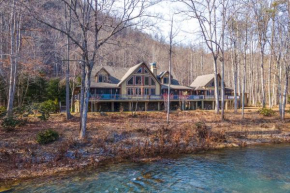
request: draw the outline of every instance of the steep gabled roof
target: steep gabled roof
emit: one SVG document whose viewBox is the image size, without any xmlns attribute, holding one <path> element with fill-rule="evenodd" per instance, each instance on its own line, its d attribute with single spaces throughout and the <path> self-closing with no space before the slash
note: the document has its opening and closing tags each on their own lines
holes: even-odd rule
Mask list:
<svg viewBox="0 0 290 193">
<path fill-rule="evenodd" d="M 121 79 L 128 70 L 128 68 L 121 67 L 105 66 L 95 66 L 93 69 L 91 76 L 92 80 L 96 75 L 97 73 L 103 69 L 109 73 L 110 77 L 111 83 L 116 84 L 118 84 L 119 83 Z"/>
<path fill-rule="evenodd" d="M 128 69 L 124 76 L 123 76 L 118 84 L 119 87 L 131 74 L 132 74 L 143 65 L 147 68 L 148 74 L 149 72 L 152 76 L 153 77 L 154 77 L 156 81 L 160 84 L 159 80 L 157 78 L 151 71 L 146 64 L 142 62 L 143 63 L 140 63 Z"/>
<path fill-rule="evenodd" d="M 194 88 L 197 89 L 201 87 L 204 87 L 214 79 L 214 74 L 209 74 L 205 75 L 199 76 L 192 82 L 193 83 L 189 86 Z M 218 76 L 220 76 L 219 73 Z"/>
</svg>

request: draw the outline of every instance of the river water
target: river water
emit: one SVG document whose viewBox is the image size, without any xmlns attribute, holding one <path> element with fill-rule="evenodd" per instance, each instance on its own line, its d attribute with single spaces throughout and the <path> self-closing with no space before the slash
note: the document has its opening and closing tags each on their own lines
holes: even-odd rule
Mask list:
<svg viewBox="0 0 290 193">
<path fill-rule="evenodd" d="M 54 192 L 248 192 L 259 192 L 263 193 L 282 192 L 280 193 L 290 192 L 290 145 L 275 145 L 273 146 L 266 146 L 252 147 L 240 149 L 228 149 L 216 151 L 212 151 L 191 155 L 187 155 L 175 158 L 164 159 L 156 162 L 143 164 L 137 163 L 125 163 L 107 166 L 97 170 L 74 174 L 63 177 L 55 177 L 43 179 L 37 179 L 30 181 L 24 182 L 12 188 L 9 192 L 38 192 L 40 193 L 45 192 L 49 193 Z"/>
</svg>

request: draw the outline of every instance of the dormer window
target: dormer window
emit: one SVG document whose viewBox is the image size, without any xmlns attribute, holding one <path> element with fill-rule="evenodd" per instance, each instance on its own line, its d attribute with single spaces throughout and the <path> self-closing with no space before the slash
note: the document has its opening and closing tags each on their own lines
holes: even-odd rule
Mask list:
<svg viewBox="0 0 290 193">
<path fill-rule="evenodd" d="M 142 73 L 142 67 L 138 69 L 137 73 Z"/>
<path fill-rule="evenodd" d="M 98 77 L 98 82 L 106 82 L 107 81 L 107 77 L 101 74 L 99 74 Z"/>
<path fill-rule="evenodd" d="M 169 78 L 164 77 L 163 80 L 163 84 L 168 84 L 169 82 Z"/>
</svg>

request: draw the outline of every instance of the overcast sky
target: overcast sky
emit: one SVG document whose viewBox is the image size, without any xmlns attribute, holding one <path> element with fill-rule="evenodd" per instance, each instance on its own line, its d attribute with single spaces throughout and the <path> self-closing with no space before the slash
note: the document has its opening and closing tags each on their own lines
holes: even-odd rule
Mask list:
<svg viewBox="0 0 290 193">
<path fill-rule="evenodd" d="M 186 16 L 181 14 L 176 14 L 181 10 L 185 10 L 186 8 L 184 4 L 179 2 L 178 3 L 166 2 L 161 2 L 161 3 L 153 7 L 152 7 L 150 11 L 157 13 L 163 16 L 164 20 L 159 21 L 157 25 L 159 29 L 159 33 L 161 33 L 166 39 L 166 41 L 169 41 L 170 25 L 170 21 L 173 14 L 174 16 L 174 25 L 173 23 L 174 28 L 173 32 L 177 33 L 176 37 L 174 38 L 174 42 L 188 45 L 193 43 L 197 44 L 200 38 L 198 39 L 199 35 L 198 34 L 199 28 L 198 23 L 194 20 L 185 20 Z"/>
</svg>

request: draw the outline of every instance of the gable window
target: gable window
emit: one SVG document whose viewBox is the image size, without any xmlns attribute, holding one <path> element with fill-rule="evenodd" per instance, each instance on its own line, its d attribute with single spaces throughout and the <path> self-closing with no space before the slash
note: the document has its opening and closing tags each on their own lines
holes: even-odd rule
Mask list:
<svg viewBox="0 0 290 193">
<path fill-rule="evenodd" d="M 212 85 L 214 88 L 214 82 L 213 80 Z"/>
<path fill-rule="evenodd" d="M 153 78 L 151 78 L 151 85 L 155 85 L 155 82 Z"/>
<path fill-rule="evenodd" d="M 168 84 L 169 80 L 168 78 L 164 77 L 163 80 L 163 84 Z"/>
<path fill-rule="evenodd" d="M 154 88 L 152 88 L 151 91 L 151 95 L 155 95 L 156 93 Z"/>
<path fill-rule="evenodd" d="M 142 67 L 138 69 L 137 73 L 142 73 Z"/>
<path fill-rule="evenodd" d="M 127 88 L 127 95 L 133 95 L 133 88 Z"/>
<path fill-rule="evenodd" d="M 135 79 L 135 84 L 137 85 L 141 85 L 142 83 L 142 81 L 141 76 L 136 76 Z"/>
<path fill-rule="evenodd" d="M 149 85 L 149 77 L 145 77 L 144 81 L 144 85 Z"/>
<path fill-rule="evenodd" d="M 144 73 L 146 73 L 147 75 L 148 72 L 146 68 L 144 69 Z"/>
<path fill-rule="evenodd" d="M 134 77 L 132 77 L 128 80 L 127 85 L 134 85 Z"/>
</svg>

